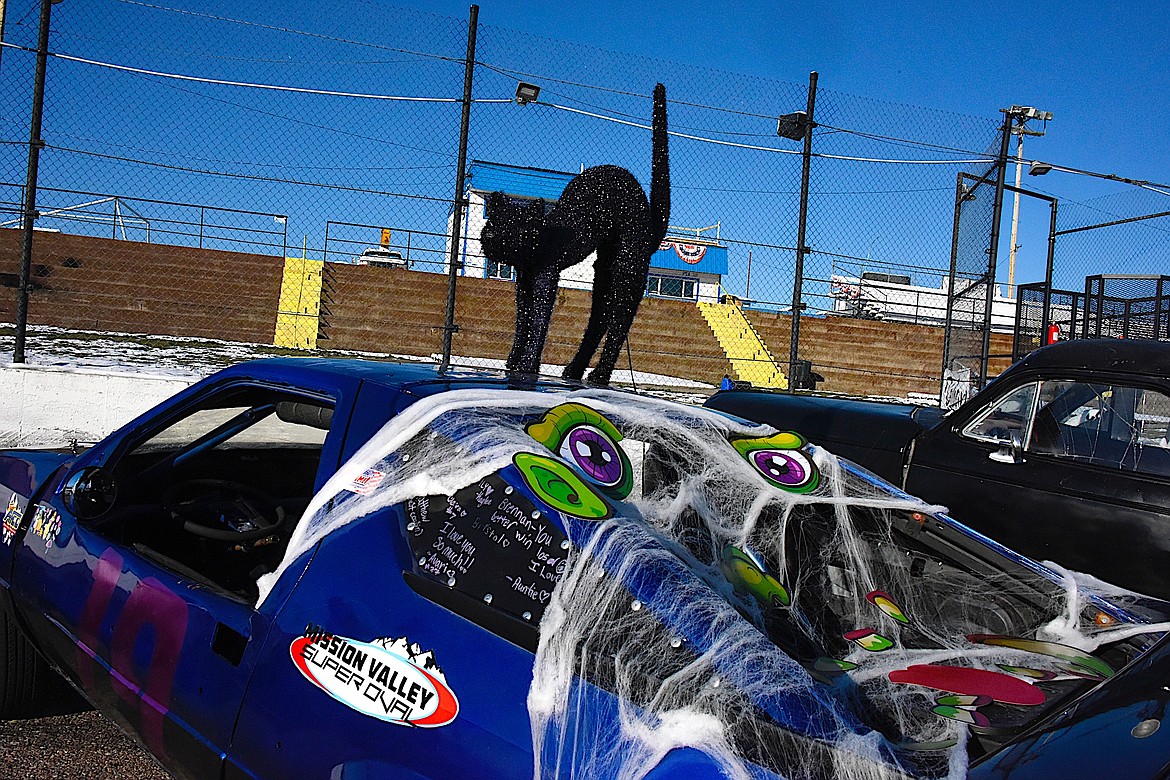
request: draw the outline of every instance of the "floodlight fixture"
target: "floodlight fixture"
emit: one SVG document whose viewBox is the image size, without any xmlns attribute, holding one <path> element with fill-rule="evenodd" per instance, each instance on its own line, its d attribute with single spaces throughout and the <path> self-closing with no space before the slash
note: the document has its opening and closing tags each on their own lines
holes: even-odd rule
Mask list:
<svg viewBox="0 0 1170 780">
<path fill-rule="evenodd" d="M 795 141 L 803 141 L 813 123 L 809 121 L 807 113 L 803 110 L 779 116 L 777 122 L 777 135 Z"/>
<path fill-rule="evenodd" d="M 1052 171 L 1054 167 L 1053 165 L 1038 160 L 1030 161 L 1028 174 L 1032 176 L 1039 176 L 1044 175 Z"/>
<path fill-rule="evenodd" d="M 516 89 L 515 100 L 518 105 L 525 105 L 531 102 L 537 102 L 540 91 L 540 87 L 536 85 L 524 82 L 519 82 Z"/>
</svg>

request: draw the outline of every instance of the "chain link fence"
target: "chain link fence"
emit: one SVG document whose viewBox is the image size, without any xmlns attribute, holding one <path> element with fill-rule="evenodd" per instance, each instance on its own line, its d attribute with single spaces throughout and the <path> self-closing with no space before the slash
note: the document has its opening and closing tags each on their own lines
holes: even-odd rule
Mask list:
<svg viewBox="0 0 1170 780">
<path fill-rule="evenodd" d="M 469 22 L 362 1 L 340 16 L 326 6 L 280 22 L 134 0 L 99 0 L 52 6 L 28 312 L 32 325 L 242 341 L 288 350 L 357 352 L 438 361 L 448 332 L 454 365 L 503 366 L 513 329 L 513 268 L 484 259 L 477 240 L 489 191 L 554 200 L 570 177 L 593 164 L 621 164 L 649 185 L 651 90 L 657 81 L 667 86 L 672 196 L 671 231 L 653 261 L 648 287 L 615 382 L 712 388 L 723 375 L 775 388 L 788 388 L 791 357 L 806 369 L 798 384 L 851 393 L 937 396 L 941 388 L 948 312 L 968 331 L 991 315 L 956 301 L 950 285 L 957 173 L 981 177 L 994 165 L 1000 121 L 862 98 L 819 87 L 816 94 L 803 274 L 796 276 L 803 143 L 778 135 L 777 117 L 807 109 L 809 85 L 733 74 L 536 37 L 491 25 L 486 13 L 477 23 L 464 192 L 456 194 Z M 3 316 L 15 320 L 40 1 L 9 2 L 0 71 L 0 275 L 7 288 Z M 593 271 L 586 265 L 565 271 L 545 353 L 546 370 L 556 374 L 576 349 L 588 314 Z M 966 298 L 976 303 L 986 285 L 987 214 L 980 190 L 979 215 L 963 221 L 959 274 L 971 276 Z M 454 329 L 447 330 L 446 308 L 451 257 L 455 259 Z M 516 100 L 520 82 L 540 88 L 536 99 Z M 800 306 L 799 344 L 792 341 L 794 302 Z"/>
<path fill-rule="evenodd" d="M 1055 257 L 1059 258 L 1046 273 L 1052 283 L 1036 282 L 1020 286 L 1014 354 L 1016 360 L 1045 344 L 1056 340 L 1086 338 L 1134 338 L 1170 341 L 1170 277 L 1164 274 L 1170 250 L 1170 216 L 1166 194 L 1154 188 L 1117 193 L 1082 203 L 1059 203 L 1059 212 L 1051 231 Z"/>
</svg>

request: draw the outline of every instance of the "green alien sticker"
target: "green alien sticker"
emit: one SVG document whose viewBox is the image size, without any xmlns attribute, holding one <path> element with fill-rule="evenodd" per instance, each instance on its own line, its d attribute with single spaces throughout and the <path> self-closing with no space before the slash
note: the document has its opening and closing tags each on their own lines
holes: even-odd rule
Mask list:
<svg viewBox="0 0 1170 780">
<path fill-rule="evenodd" d="M 781 432 L 768 437 L 733 439 L 731 444 L 765 480 L 776 487 L 795 493 L 810 493 L 818 487 L 820 480 L 819 471 L 811 458 L 799 449 L 807 443 L 800 435 L 789 432 Z"/>
<path fill-rule="evenodd" d="M 539 498 L 554 509 L 579 518 L 594 520 L 606 519 L 612 516 L 612 509 L 596 491 L 565 464 L 552 458 L 524 452 L 513 455 L 513 462 L 520 472 L 527 486 Z"/>
</svg>

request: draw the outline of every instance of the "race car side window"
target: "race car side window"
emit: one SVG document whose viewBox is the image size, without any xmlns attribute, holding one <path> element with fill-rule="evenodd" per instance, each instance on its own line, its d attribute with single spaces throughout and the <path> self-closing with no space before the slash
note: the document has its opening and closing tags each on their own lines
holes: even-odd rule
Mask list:
<svg viewBox="0 0 1170 780">
<path fill-rule="evenodd" d="M 108 466 L 119 488 L 114 507 L 97 523 L 103 532 L 174 572 L 252 601 L 256 596 L 256 578 L 275 569 L 291 533 L 312 496 L 322 452 L 332 421 L 333 401 L 268 386 L 246 383 L 214 390 L 179 415 L 150 431 Z"/>
<path fill-rule="evenodd" d="M 1040 383 L 1029 383 L 1010 391 L 975 417 L 962 431 L 963 436 L 991 443 L 1011 443 L 1013 434 L 1018 435 L 1020 442 L 1027 442 L 1038 390 Z"/>
</svg>

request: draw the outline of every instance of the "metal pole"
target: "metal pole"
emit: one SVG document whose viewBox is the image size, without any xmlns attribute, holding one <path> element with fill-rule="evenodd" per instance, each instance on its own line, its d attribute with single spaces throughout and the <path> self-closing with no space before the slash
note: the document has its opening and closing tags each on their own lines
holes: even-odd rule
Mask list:
<svg viewBox="0 0 1170 780">
<path fill-rule="evenodd" d="M 0 41 L 3 41 L 4 33 L 6 10 L 6 0 L 0 0 Z M 0 59 L 2 61 L 3 47 L 0 47 Z"/>
<path fill-rule="evenodd" d="M 1014 199 L 1013 214 L 1009 247 L 1008 298 L 1013 298 L 1015 267 L 1017 251 L 1017 244 L 1020 198 L 1021 179 L 1024 137 L 1023 126 L 1018 136 Z"/>
<path fill-rule="evenodd" d="M 1002 218 L 1002 209 L 1006 180 L 1006 172 L 1013 115 L 1009 112 L 1005 112 L 998 166 L 992 218 L 987 275 L 986 277 L 985 316 L 983 331 L 983 341 L 980 359 L 980 373 L 978 389 L 985 387 L 987 379 L 990 345 L 991 320 L 996 279 L 998 248 Z"/>
<path fill-rule="evenodd" d="M 964 185 L 965 173 L 959 172 L 957 177 L 951 253 L 947 289 L 943 342 L 943 356 L 941 372 L 940 405 L 944 404 L 946 373 L 950 367 L 955 295 L 960 231 L 960 223 L 962 216 L 962 206 L 966 199 L 966 190 Z"/>
<path fill-rule="evenodd" d="M 747 265 L 747 274 L 745 296 L 747 300 L 751 299 L 750 291 L 752 256 L 752 250 L 749 248 L 749 255 Z"/>
<path fill-rule="evenodd" d="M 809 251 L 805 244 L 807 221 L 807 212 L 812 146 L 812 131 L 815 126 L 814 113 L 818 72 L 810 72 L 807 106 L 806 129 L 804 140 L 801 187 L 796 254 L 796 263 L 793 288 L 790 337 L 788 393 L 795 393 L 794 379 L 798 357 L 800 318 L 803 307 L 802 292 L 805 254 Z"/>
<path fill-rule="evenodd" d="M 1052 321 L 1051 310 L 1051 295 L 1053 282 L 1058 202 L 1054 199 L 1050 204 L 1050 224 L 1043 303 L 1040 346 L 1044 345 L 1047 340 L 1048 329 Z M 1071 331 L 1065 338 L 1073 337 Z M 1073 304 L 1075 310 L 1075 300 Z"/>
<path fill-rule="evenodd" d="M 44 145 L 41 135 L 42 114 L 51 9 L 51 0 L 41 0 L 37 55 L 35 72 L 33 101 L 31 113 L 29 149 L 23 214 L 24 218 L 21 264 L 19 274 L 16 328 L 13 363 L 25 363 L 25 347 L 27 330 L 29 283 L 33 245 L 34 224 L 36 219 L 36 193 L 40 150 Z"/>
<path fill-rule="evenodd" d="M 468 140 L 478 16 L 479 6 L 472 4 L 470 8 L 468 40 L 466 56 L 462 115 L 457 164 L 457 172 L 448 257 L 448 291 L 442 345 L 442 354 L 439 373 L 447 372 L 450 364 L 453 333 L 459 329 L 455 323 L 456 287 L 458 272 L 456 262 L 459 251 L 459 237 L 465 203 L 464 194 L 466 161 Z"/>
</svg>

